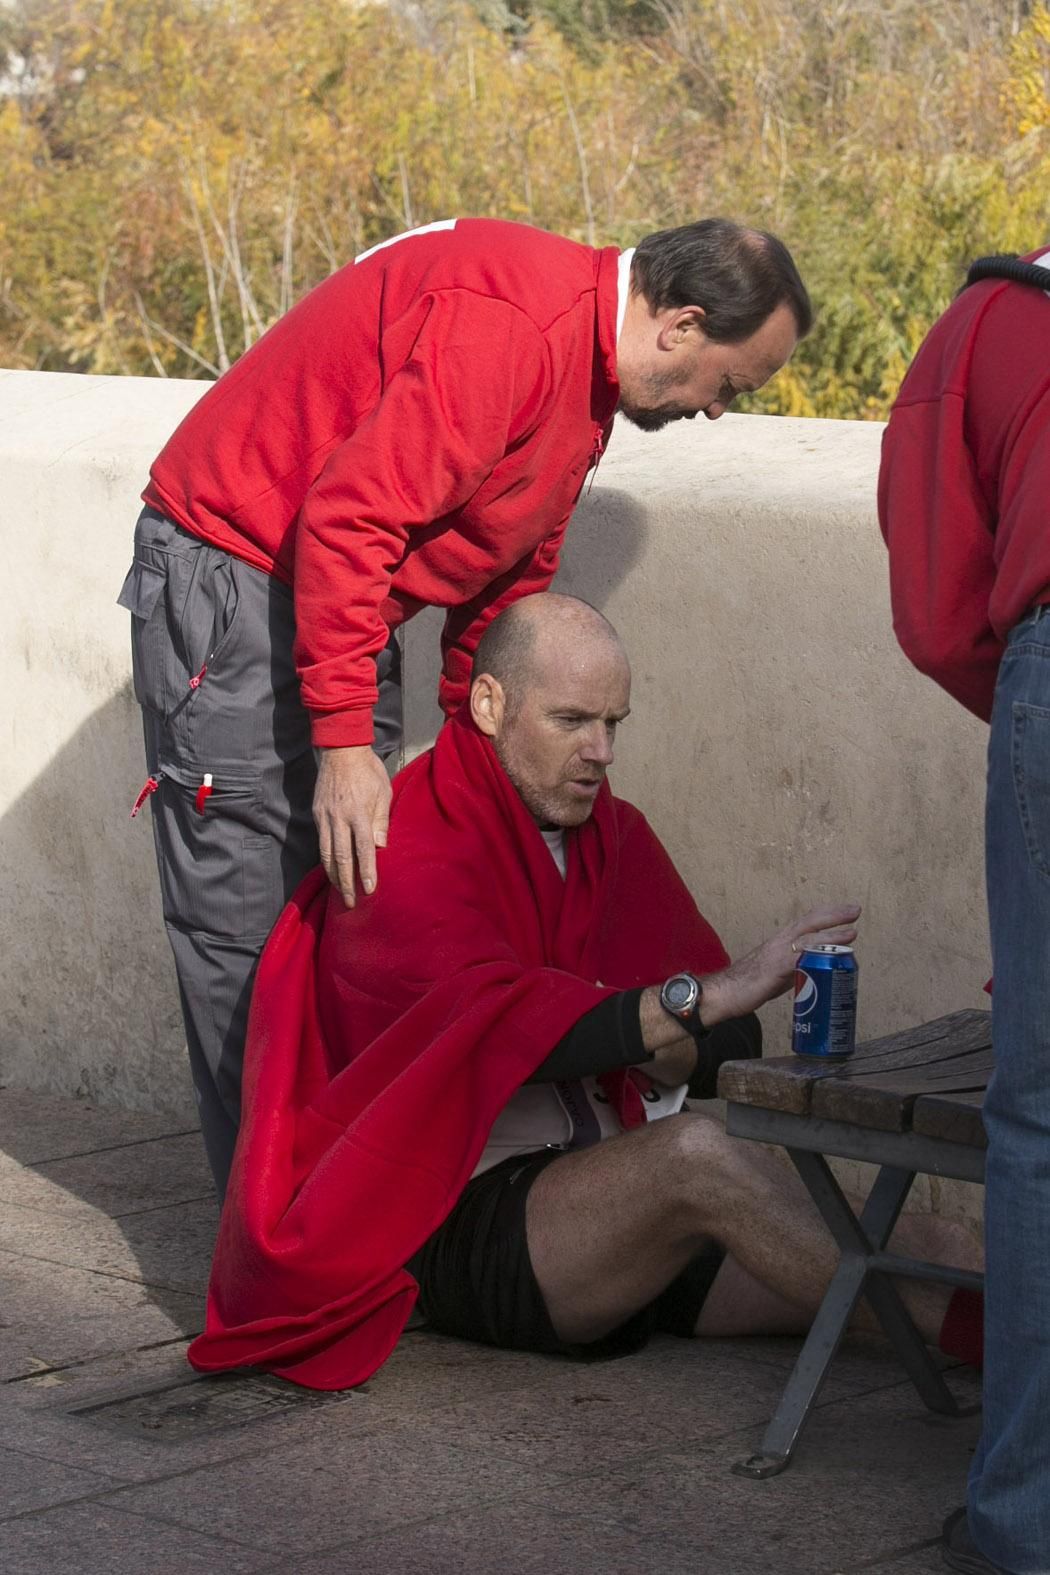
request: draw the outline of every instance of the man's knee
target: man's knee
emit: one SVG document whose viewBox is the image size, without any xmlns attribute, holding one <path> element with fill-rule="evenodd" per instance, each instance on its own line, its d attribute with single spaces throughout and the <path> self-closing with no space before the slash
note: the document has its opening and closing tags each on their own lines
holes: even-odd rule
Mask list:
<svg viewBox="0 0 1050 1575">
<path fill-rule="evenodd" d="M 719 1122 L 705 1116 L 685 1115 L 660 1122 L 657 1144 L 660 1152 L 654 1157 L 663 1178 L 668 1201 L 707 1233 L 734 1198 L 748 1188 L 753 1170 L 742 1144 L 727 1134 Z"/>
</svg>

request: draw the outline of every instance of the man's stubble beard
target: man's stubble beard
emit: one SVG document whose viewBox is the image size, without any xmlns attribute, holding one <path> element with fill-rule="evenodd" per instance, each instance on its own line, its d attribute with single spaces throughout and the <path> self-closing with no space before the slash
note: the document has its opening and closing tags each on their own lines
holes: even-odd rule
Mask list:
<svg viewBox="0 0 1050 1575">
<path fill-rule="evenodd" d="M 617 411 L 638 428 L 647 432 L 657 432 L 676 420 L 695 418 L 697 411 L 677 404 L 666 398 L 682 386 L 683 379 L 667 374 L 649 374 L 643 381 L 642 397 L 648 401 L 643 405 L 637 404 L 628 397 L 621 396 Z"/>
<path fill-rule="evenodd" d="M 584 823 L 591 816 L 593 805 L 567 805 L 536 789 L 524 774 L 516 768 L 512 753 L 508 752 L 499 739 L 493 739 L 493 746 L 501 767 L 532 817 L 540 827 L 545 829 L 556 827 L 567 830 Z"/>
<path fill-rule="evenodd" d="M 629 422 L 645 432 L 657 432 L 673 422 L 683 419 L 692 419 L 693 412 L 658 410 L 637 410 L 620 404 L 619 411 Z"/>
</svg>

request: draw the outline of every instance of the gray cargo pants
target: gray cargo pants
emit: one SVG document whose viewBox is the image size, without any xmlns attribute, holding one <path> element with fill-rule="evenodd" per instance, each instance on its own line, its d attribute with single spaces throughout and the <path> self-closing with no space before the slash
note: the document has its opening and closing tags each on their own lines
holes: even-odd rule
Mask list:
<svg viewBox="0 0 1050 1575">
<path fill-rule="evenodd" d="M 137 522 L 133 563 L 118 599 L 131 613 L 134 689 L 143 714 L 147 771 L 159 784 L 150 801 L 164 917 L 175 960 L 192 1075 L 207 1155 L 221 1199 L 225 1191 L 239 1122 L 243 1050 L 252 980 L 261 949 L 283 905 L 320 856 L 311 808 L 317 767 L 292 655 L 294 620 L 292 594 L 284 584 L 194 537 L 148 507 Z M 400 660 L 393 640 L 379 658 L 380 701 L 376 713 L 376 749 L 385 756 L 399 745 L 401 729 Z M 212 794 L 198 798 L 206 772 L 212 776 Z"/>
</svg>

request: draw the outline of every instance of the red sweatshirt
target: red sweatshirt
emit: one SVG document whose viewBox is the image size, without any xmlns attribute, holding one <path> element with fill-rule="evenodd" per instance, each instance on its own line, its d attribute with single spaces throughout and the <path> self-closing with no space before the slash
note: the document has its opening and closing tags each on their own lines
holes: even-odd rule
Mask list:
<svg viewBox="0 0 1050 1575">
<path fill-rule="evenodd" d="M 902 648 L 913 663 L 982 719 L 990 719 L 995 680 L 1007 633 L 1034 604 L 1050 600 L 1050 299 L 1034 288 L 994 279 L 966 288 L 930 331 L 905 379 L 884 436 L 878 498 L 881 527 L 889 549 L 894 628 Z"/>
<path fill-rule="evenodd" d="M 296 660 L 317 746 L 370 743 L 376 694 L 374 658 L 394 628 L 426 604 L 447 607 L 441 700 L 450 713 L 466 695 L 472 654 L 485 627 L 506 604 L 550 585 L 566 526 L 588 469 L 602 451 L 618 398 L 615 365 L 618 251 L 593 249 L 528 227 L 488 219 L 431 225 L 368 251 L 310 292 L 226 373 L 188 414 L 154 464 L 143 498 L 187 530 L 294 585 L 297 622 Z"/>
</svg>

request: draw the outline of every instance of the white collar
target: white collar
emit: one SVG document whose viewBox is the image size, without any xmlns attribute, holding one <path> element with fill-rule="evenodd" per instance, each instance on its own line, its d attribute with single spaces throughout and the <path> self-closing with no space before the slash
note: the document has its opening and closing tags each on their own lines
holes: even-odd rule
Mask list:
<svg viewBox="0 0 1050 1575">
<path fill-rule="evenodd" d="M 635 248 L 630 248 L 620 253 L 618 265 L 618 301 L 616 327 L 616 339 L 618 344 L 625 317 L 630 291 L 631 268 L 635 252 Z"/>
</svg>

